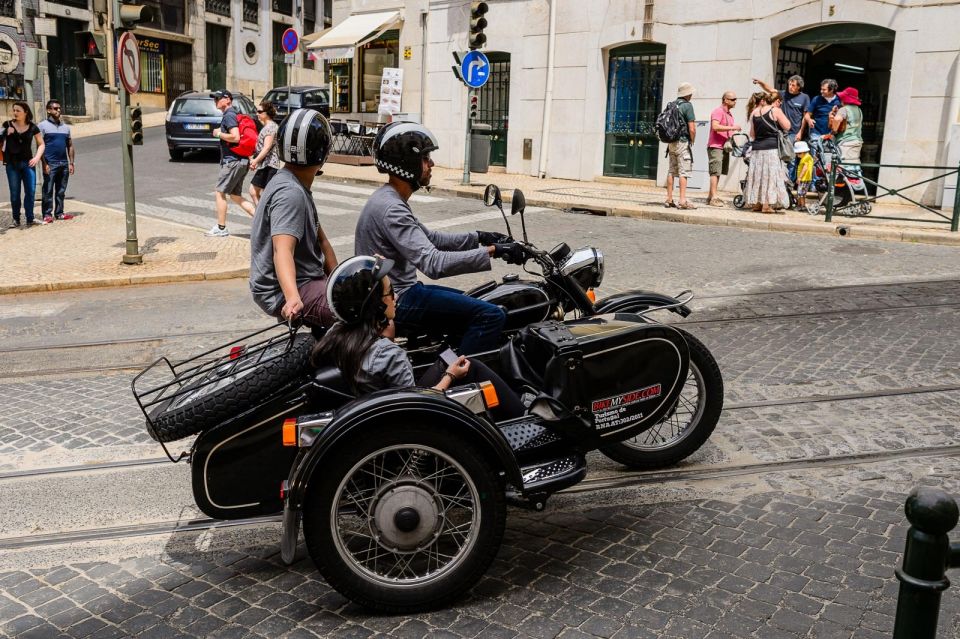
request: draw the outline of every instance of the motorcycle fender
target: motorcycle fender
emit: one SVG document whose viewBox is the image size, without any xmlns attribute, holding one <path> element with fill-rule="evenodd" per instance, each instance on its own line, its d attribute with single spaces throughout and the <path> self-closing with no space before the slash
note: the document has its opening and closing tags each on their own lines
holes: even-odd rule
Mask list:
<svg viewBox="0 0 960 639">
<path fill-rule="evenodd" d="M 288 556 L 292 560 L 299 528 L 300 515 L 310 480 L 316 470 L 321 469 L 328 453 L 343 443 L 362 438 L 369 427 L 385 422 L 401 424 L 409 420 L 419 424 L 433 424 L 438 428 L 458 429 L 489 453 L 505 476 L 506 482 L 516 487 L 522 487 L 523 483 L 518 464 L 508 443 L 496 426 L 435 391 L 427 389 L 407 389 L 399 392 L 395 390 L 382 391 L 354 401 L 341 408 L 328 426 L 318 433 L 311 446 L 300 450 L 285 486 L 283 526 L 281 541 L 282 554 L 286 562 Z"/>
<path fill-rule="evenodd" d="M 671 296 L 649 291 L 633 290 L 615 294 L 597 301 L 594 305 L 596 314 L 620 312 L 634 312 L 660 306 L 674 305 L 678 303 L 677 299 Z M 691 309 L 685 305 L 680 305 L 669 309 L 670 311 L 679 314 L 682 318 L 691 315 Z"/>
</svg>

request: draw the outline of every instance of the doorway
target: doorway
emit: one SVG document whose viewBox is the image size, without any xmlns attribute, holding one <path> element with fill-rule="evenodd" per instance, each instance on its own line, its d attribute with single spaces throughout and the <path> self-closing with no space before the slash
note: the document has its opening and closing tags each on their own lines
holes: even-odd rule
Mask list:
<svg viewBox="0 0 960 639">
<path fill-rule="evenodd" d="M 226 90 L 226 70 L 228 35 L 228 28 L 207 22 L 206 27 L 206 56 L 207 88 L 211 90 Z"/>
<path fill-rule="evenodd" d="M 278 87 L 283 86 L 288 84 L 288 76 L 287 72 L 288 66 L 285 62 L 285 54 L 282 43 L 283 34 L 288 27 L 285 23 L 272 22 L 272 48 L 273 86 Z"/>
<path fill-rule="evenodd" d="M 176 42 L 167 42 L 165 65 L 166 69 L 166 103 L 169 108 L 175 98 L 192 87 L 192 48 L 188 45 Z"/>
<path fill-rule="evenodd" d="M 506 166 L 507 154 L 507 140 L 509 113 L 510 53 L 501 52 L 491 52 L 487 55 L 491 68 L 488 81 L 478 90 L 479 102 L 479 109 L 477 123 L 489 124 L 491 128 L 490 134 L 491 145 L 489 164 L 493 166 Z"/>
<path fill-rule="evenodd" d="M 611 50 L 608 71 L 608 89 L 605 128 L 605 142 L 603 174 L 609 176 L 652 179 L 656 178 L 659 143 L 654 130 L 654 124 L 662 104 L 666 46 L 643 43 L 626 45 Z"/>
<path fill-rule="evenodd" d="M 813 97 L 819 94 L 820 80 L 831 78 L 837 81 L 840 89 L 856 87 L 862 104 L 863 119 L 861 160 L 865 163 L 879 163 L 882 149 L 884 122 L 888 100 L 895 32 L 885 28 L 866 24 L 850 23 L 818 26 L 784 38 L 779 42 L 777 73 L 777 88 L 785 87 L 787 78 L 794 74 L 801 75 L 805 81 L 804 91 Z M 863 171 L 865 176 L 875 181 L 879 172 L 877 168 L 865 167 Z"/>
<path fill-rule="evenodd" d="M 74 32 L 86 30 L 86 23 L 78 21 L 57 18 L 57 38 L 48 38 L 50 98 L 60 100 L 63 115 L 80 116 L 86 115 L 85 104 L 84 79 L 76 65 L 76 58 L 80 55 L 76 48 Z"/>
</svg>

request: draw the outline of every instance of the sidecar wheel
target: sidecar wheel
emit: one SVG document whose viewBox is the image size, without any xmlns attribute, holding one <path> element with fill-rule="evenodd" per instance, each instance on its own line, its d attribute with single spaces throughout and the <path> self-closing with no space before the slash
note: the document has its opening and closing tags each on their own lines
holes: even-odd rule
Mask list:
<svg viewBox="0 0 960 639">
<path fill-rule="evenodd" d="M 723 401 L 723 380 L 718 364 L 705 345 L 687 332 L 681 331 L 687 341 L 690 353 L 690 362 L 687 378 L 677 404 L 665 418 L 652 427 L 630 439 L 601 448 L 602 453 L 613 460 L 637 470 L 652 470 L 674 465 L 698 450 L 712 434 L 721 413 Z"/>
<path fill-rule="evenodd" d="M 194 379 L 185 386 L 178 395 L 154 408 L 150 416 L 153 428 L 147 427 L 148 432 L 156 441 L 169 442 L 198 433 L 227 419 L 241 409 L 278 390 L 307 366 L 314 341 L 312 335 L 297 335 L 291 346 L 289 340 L 281 340 L 256 355 L 266 363 L 249 366 L 241 364 L 237 373 L 232 373 L 235 362 L 228 363 L 211 371 L 208 375 Z"/>
<path fill-rule="evenodd" d="M 477 448 L 453 432 L 436 427 L 395 424 L 363 432 L 363 436 L 328 454 L 330 459 L 315 475 L 308 490 L 303 515 L 305 543 L 318 570 L 333 588 L 354 602 L 371 610 L 392 614 L 404 614 L 438 608 L 461 596 L 481 578 L 501 547 L 506 514 L 504 481 Z"/>
</svg>

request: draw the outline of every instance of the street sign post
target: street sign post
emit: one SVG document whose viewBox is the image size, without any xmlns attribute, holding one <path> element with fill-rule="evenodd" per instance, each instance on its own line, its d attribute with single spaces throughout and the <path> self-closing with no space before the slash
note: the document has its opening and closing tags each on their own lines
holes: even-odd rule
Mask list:
<svg viewBox="0 0 960 639">
<path fill-rule="evenodd" d="M 136 38 L 132 32 L 126 31 L 121 34 L 118 42 L 117 55 L 120 80 L 123 87 L 129 94 L 135 94 L 139 92 L 141 81 L 141 72 L 139 48 Z"/>
<path fill-rule="evenodd" d="M 281 46 L 285 54 L 285 62 L 287 65 L 287 95 L 288 113 L 291 111 L 290 107 L 292 100 L 290 93 L 292 82 L 292 70 L 295 59 L 295 53 L 299 47 L 300 39 L 298 32 L 293 28 L 288 28 L 283 33 L 281 39 Z"/>
<path fill-rule="evenodd" d="M 486 84 L 489 79 L 491 67 L 488 58 L 481 52 L 477 50 L 471 50 L 464 54 L 454 53 L 454 59 L 458 64 L 452 68 L 455 74 L 468 88 L 467 96 L 468 114 L 466 125 L 463 175 L 461 185 L 470 185 L 470 163 L 472 124 L 477 117 L 478 99 L 477 90 Z"/>
</svg>

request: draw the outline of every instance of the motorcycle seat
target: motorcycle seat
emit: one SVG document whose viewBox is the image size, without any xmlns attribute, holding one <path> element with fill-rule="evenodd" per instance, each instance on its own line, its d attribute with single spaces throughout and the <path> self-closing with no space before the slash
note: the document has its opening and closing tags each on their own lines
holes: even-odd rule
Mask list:
<svg viewBox="0 0 960 639">
<path fill-rule="evenodd" d="M 355 396 L 349 385 L 343 377 L 340 369 L 334 366 L 323 366 L 316 370 L 313 375 L 315 383 L 326 391 L 334 395 L 346 399 L 353 399 Z"/>
</svg>

